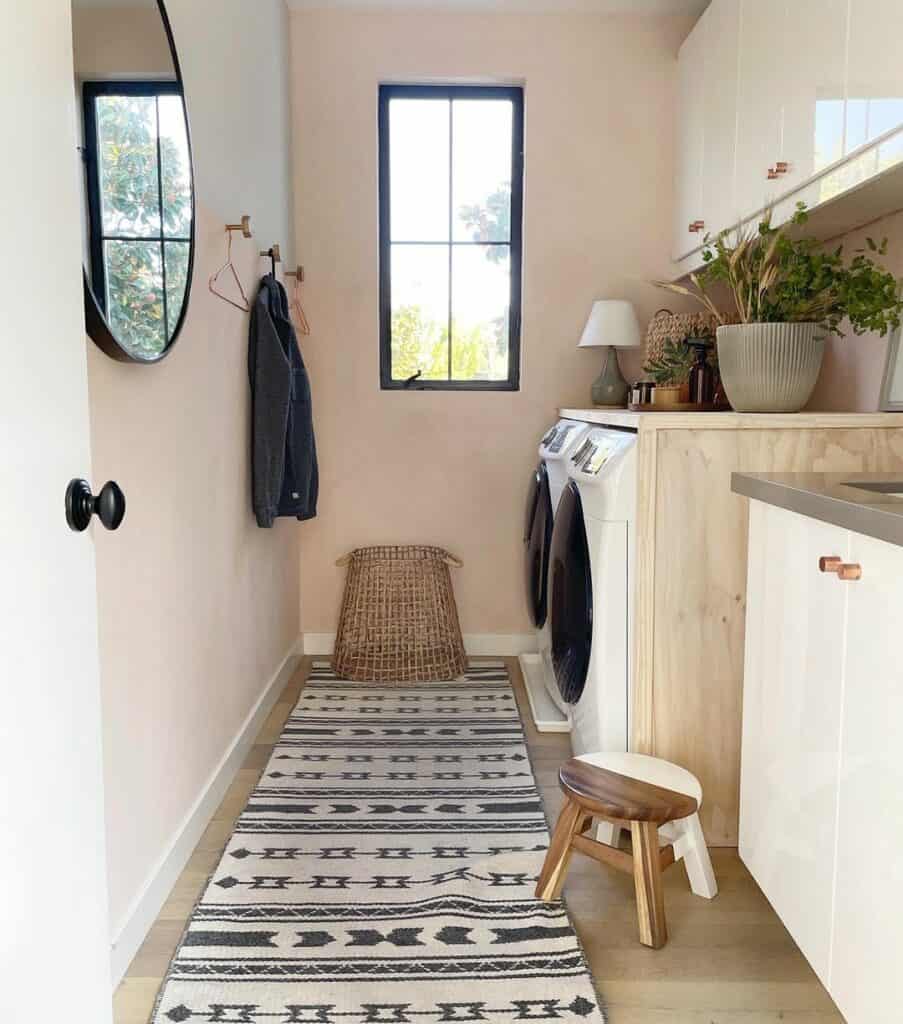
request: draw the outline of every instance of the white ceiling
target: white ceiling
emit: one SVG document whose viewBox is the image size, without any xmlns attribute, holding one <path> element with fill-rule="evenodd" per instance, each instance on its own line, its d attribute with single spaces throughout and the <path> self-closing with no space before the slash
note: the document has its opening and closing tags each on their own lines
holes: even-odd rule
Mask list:
<svg viewBox="0 0 903 1024">
<path fill-rule="evenodd" d="M 552 13 L 613 13 L 658 14 L 683 14 L 699 17 L 711 0 L 287 0 L 288 6 L 296 10 L 329 9 L 387 10 L 392 9 L 481 12 Z"/>
</svg>

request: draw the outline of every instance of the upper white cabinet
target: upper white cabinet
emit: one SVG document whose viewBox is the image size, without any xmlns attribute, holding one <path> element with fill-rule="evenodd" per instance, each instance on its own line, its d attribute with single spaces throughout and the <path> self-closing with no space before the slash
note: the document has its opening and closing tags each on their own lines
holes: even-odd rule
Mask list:
<svg viewBox="0 0 903 1024">
<path fill-rule="evenodd" d="M 676 197 L 673 233 L 673 259 L 680 260 L 700 246 L 704 235 L 702 195 L 704 148 L 705 67 L 707 11 L 694 30 L 681 47 L 678 68 L 678 112 L 676 164 Z"/>
<path fill-rule="evenodd" d="M 702 235 L 737 219 L 736 190 L 737 97 L 741 11 L 741 0 L 722 0 L 706 9 L 705 97 L 703 110 L 704 140 L 702 182 L 702 218 L 705 224 Z"/>
<path fill-rule="evenodd" d="M 791 214 L 798 199 L 815 209 L 903 162 L 903 60 L 897 59 L 887 41 L 903 38 L 903 0 L 713 0 L 680 50 L 675 229 L 673 255 L 682 273 L 699 264 L 703 237 L 757 218 L 766 206 L 775 206 L 778 221 Z M 890 211 L 863 204 L 865 220 Z M 834 219 L 832 229 L 848 230 L 854 223 L 843 224 Z M 846 220 L 856 222 L 853 208 Z"/>
</svg>

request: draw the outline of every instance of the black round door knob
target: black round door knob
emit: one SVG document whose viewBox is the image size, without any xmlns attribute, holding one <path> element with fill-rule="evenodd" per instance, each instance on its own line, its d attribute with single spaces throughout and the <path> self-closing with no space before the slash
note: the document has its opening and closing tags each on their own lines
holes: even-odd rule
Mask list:
<svg viewBox="0 0 903 1024">
<path fill-rule="evenodd" d="M 116 530 L 121 524 L 125 515 L 126 503 L 124 494 L 116 482 L 108 481 L 97 496 L 93 496 L 89 482 L 82 479 L 73 479 L 67 487 L 65 503 L 67 523 L 72 531 L 83 532 L 89 525 L 92 515 L 96 514 L 106 530 Z"/>
</svg>

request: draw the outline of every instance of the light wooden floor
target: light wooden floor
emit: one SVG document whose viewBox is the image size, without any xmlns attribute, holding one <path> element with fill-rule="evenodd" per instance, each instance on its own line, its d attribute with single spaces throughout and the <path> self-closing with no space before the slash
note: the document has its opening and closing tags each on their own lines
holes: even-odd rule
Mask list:
<svg viewBox="0 0 903 1024">
<path fill-rule="evenodd" d="M 712 903 L 691 895 L 682 866 L 676 866 L 664 875 L 670 942 L 662 951 L 651 951 L 637 944 L 633 880 L 579 856 L 572 860 L 565 893 L 611 1024 L 817 1024 L 843 1021 L 834 1005 L 735 853 L 730 850 L 713 850 L 713 864 L 721 891 Z M 257 782 L 286 719 L 297 701 L 311 659 L 306 658 L 276 704 L 250 753 L 116 993 L 114 1001 L 114 1024 L 147 1024 L 157 992 L 194 903 L 216 865 L 236 819 Z M 547 813 L 554 819 L 561 805 L 556 769 L 570 755 L 567 736 L 538 733 L 532 726 L 516 658 L 508 661 L 525 725 L 528 744 Z"/>
</svg>

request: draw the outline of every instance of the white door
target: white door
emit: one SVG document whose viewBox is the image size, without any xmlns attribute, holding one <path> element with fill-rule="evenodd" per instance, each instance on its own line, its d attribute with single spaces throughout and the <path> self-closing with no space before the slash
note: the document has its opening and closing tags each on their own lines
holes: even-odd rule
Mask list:
<svg viewBox="0 0 903 1024">
<path fill-rule="evenodd" d="M 903 669 L 900 658 L 900 630 L 903 619 L 903 548 L 854 534 L 851 541 L 850 561 L 861 565 L 862 579 L 836 585 L 846 588 L 849 603 L 839 797 L 834 936 L 829 991 L 850 1024 L 891 1024 L 900 1020 L 899 1000 L 892 997 L 903 960 L 903 857 L 903 760 L 900 743 L 903 714 Z"/>
<path fill-rule="evenodd" d="M 0 171 L 4 237 L 1 260 L 5 294 L 0 322 L 3 498 L 0 502 L 0 660 L 3 695 L 0 738 L 0 875 L 3 879 L 0 978 L 4 1024 L 30 1024 L 57 1019 L 104 1024 L 111 1016 L 102 805 L 101 742 L 94 555 L 91 534 L 70 533 L 64 517 L 64 491 L 70 478 L 90 476 L 88 402 L 76 169 L 72 53 L 69 0 L 29 0 L 5 20 L 0 99 L 6 143 Z"/>
<path fill-rule="evenodd" d="M 820 556 L 846 557 L 850 536 L 845 530 L 756 502 L 751 502 L 746 627 L 739 847 L 741 857 L 822 981 L 827 984 L 829 968 L 837 787 L 837 756 L 840 734 L 845 586 L 835 575 L 819 572 Z"/>
</svg>

